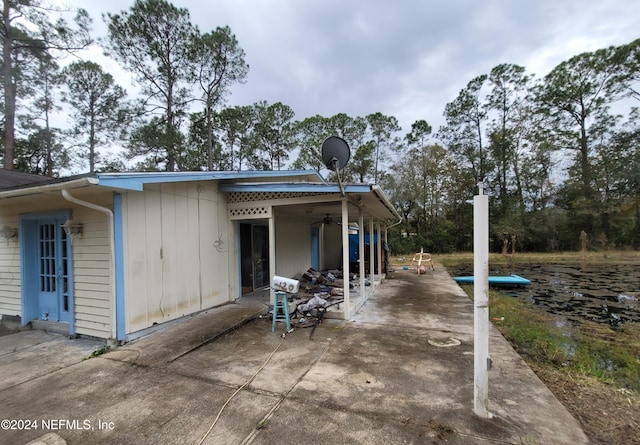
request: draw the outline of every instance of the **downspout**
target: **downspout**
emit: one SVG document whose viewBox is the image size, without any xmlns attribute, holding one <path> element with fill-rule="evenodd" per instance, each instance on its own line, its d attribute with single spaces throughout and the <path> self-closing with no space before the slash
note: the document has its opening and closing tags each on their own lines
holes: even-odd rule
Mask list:
<svg viewBox="0 0 640 445">
<path fill-rule="evenodd" d="M 400 224 L 404 221 L 403 218 L 400 218 L 397 222 L 389 226 L 386 226 L 386 230 L 387 230 Z"/>
<path fill-rule="evenodd" d="M 114 218 L 113 211 L 105 207 L 100 206 L 96 204 L 81 200 L 74 197 L 70 194 L 68 190 L 63 188 L 61 191 L 64 199 L 72 203 L 98 211 L 107 215 L 109 247 L 109 258 L 110 256 L 109 272 L 111 292 L 112 313 L 111 338 L 115 340 L 117 337 L 116 327 L 117 323 L 116 316 L 116 290 L 115 267 L 115 254 L 114 231 Z"/>
</svg>

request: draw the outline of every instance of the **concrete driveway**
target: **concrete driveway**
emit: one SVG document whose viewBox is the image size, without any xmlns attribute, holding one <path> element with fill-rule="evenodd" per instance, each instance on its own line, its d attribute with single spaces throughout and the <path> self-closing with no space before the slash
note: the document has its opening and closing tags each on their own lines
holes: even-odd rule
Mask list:
<svg viewBox="0 0 640 445">
<path fill-rule="evenodd" d="M 298 329 L 283 338 L 281 332 L 271 333 L 271 319 L 258 317 L 265 307 L 232 304 L 199 315 L 87 361 L 94 343 L 58 337 L 61 352 L 71 344 L 74 352 L 56 353 L 57 345 L 21 347 L 35 331 L 0 338 L 1 418 L 13 420 L 17 429 L 0 430 L 0 443 L 23 444 L 49 433 L 66 443 L 207 444 L 387 444 L 391 443 L 468 444 L 585 444 L 589 442 L 578 424 L 493 327 L 490 333 L 490 351 L 493 362 L 489 389 L 491 420 L 473 415 L 473 308 L 469 299 L 442 268 L 419 276 L 409 271 L 395 271 L 351 321 L 326 320 L 309 340 L 310 329 Z M 35 422 L 39 429 L 27 429 L 18 420 Z"/>
</svg>

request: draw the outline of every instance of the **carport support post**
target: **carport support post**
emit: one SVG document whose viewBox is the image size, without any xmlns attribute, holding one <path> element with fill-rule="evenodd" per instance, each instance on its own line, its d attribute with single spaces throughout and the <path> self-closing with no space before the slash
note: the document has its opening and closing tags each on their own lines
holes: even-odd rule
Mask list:
<svg viewBox="0 0 640 445">
<path fill-rule="evenodd" d="M 349 252 L 349 232 L 348 223 L 349 219 L 348 210 L 348 202 L 344 197 L 341 202 L 342 218 L 342 238 L 343 270 L 344 315 L 344 320 L 349 320 L 351 317 L 350 294 L 350 272 L 349 263 L 350 259 Z"/>
<path fill-rule="evenodd" d="M 359 277 L 360 297 L 366 300 L 365 283 L 365 262 L 364 249 L 365 237 L 364 218 L 364 214 L 362 208 L 358 208 L 358 225 L 359 229 L 358 256 Z"/>
<path fill-rule="evenodd" d="M 473 205 L 474 235 L 474 411 L 476 415 L 485 418 L 491 417 L 488 410 L 488 384 L 489 350 L 488 334 L 489 330 L 488 289 L 488 196 L 483 194 L 482 183 L 478 183 L 479 194 L 474 197 Z"/>
<path fill-rule="evenodd" d="M 275 277 L 276 271 L 276 245 L 275 241 L 276 237 L 275 223 L 273 209 L 271 216 L 268 220 L 269 257 L 269 273 L 271 278 Z M 270 286 L 270 304 L 274 306 L 275 300 L 275 290 Z"/>
<path fill-rule="evenodd" d="M 375 254 L 374 247 L 375 232 L 374 229 L 374 221 L 372 216 L 369 221 L 369 259 L 370 257 L 369 266 L 369 270 L 371 285 L 373 291 L 375 281 L 374 276 L 375 259 L 374 254 Z"/>
<path fill-rule="evenodd" d="M 378 274 L 382 283 L 382 273 L 381 250 L 382 245 L 381 240 L 381 225 L 379 221 L 377 221 L 375 226 L 376 228 L 376 235 L 374 239 L 376 240 L 375 245 L 372 241 L 375 247 L 375 258 L 372 254 L 372 260 L 371 260 L 374 264 L 374 272 L 375 270 L 375 264 L 379 265 L 378 266 Z M 375 292 L 376 285 L 373 273 L 372 274 L 372 281 L 371 279 L 372 292 Z"/>
</svg>

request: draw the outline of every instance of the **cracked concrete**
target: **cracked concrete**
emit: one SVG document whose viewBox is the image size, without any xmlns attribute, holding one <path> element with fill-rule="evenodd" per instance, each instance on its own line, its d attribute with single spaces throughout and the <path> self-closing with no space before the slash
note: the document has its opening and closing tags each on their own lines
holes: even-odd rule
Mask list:
<svg viewBox="0 0 640 445">
<path fill-rule="evenodd" d="M 56 430 L 0 430 L 0 443 L 23 444 L 49 433 L 68 443 L 207 444 L 386 444 L 390 443 L 471 444 L 585 444 L 589 442 L 576 422 L 497 331 L 490 329 L 490 353 L 494 364 L 489 374 L 490 420 L 473 415 L 473 306 L 465 294 L 441 268 L 421 276 L 408 271 L 394 271 L 352 321 L 326 320 L 309 340 L 309 329 L 298 329 L 282 339 L 282 329 L 271 334 L 271 319 L 256 317 L 265 307 L 251 304 L 230 305 L 194 316 L 95 358 L 84 360 L 97 345 L 85 339 L 71 340 L 49 334 L 45 343 L 32 330 L 0 338 L 0 403 L 3 419 L 55 419 L 71 420 Z"/>
</svg>

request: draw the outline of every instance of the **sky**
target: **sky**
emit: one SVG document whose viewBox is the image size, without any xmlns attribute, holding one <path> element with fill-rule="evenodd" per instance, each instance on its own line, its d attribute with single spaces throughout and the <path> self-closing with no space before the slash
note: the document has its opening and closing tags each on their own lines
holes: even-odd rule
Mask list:
<svg viewBox="0 0 640 445">
<path fill-rule="evenodd" d="M 628 43 L 640 37 L 640 2 L 627 0 L 428 0 L 172 0 L 175 6 L 188 9 L 193 23 L 204 33 L 228 24 L 245 53 L 250 68 L 246 84 L 234 86 L 226 106 L 249 105 L 264 99 L 269 103 L 281 102 L 291 107 L 297 120 L 316 115 L 328 117 L 342 112 L 354 117 L 377 112 L 396 117 L 406 134 L 416 120 L 425 119 L 435 130 L 444 123 L 443 112 L 446 104 L 453 101 L 470 80 L 503 63 L 517 64 L 526 68 L 526 72 L 541 78 L 561 62 L 575 55 L 609 46 Z M 103 13 L 117 13 L 130 9 L 134 0 L 66 0 L 63 4 L 86 9 L 94 20 L 94 37 L 106 36 L 106 26 L 102 18 Z M 81 54 L 83 58 L 97 62 L 114 75 L 121 86 L 129 91 L 135 90 L 133 79 L 105 57 L 97 46 Z"/>
</svg>

